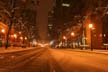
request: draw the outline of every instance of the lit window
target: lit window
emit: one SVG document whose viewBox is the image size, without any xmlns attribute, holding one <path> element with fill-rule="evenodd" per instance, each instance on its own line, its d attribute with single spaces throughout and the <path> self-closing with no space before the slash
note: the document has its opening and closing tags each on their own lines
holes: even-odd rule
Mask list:
<svg viewBox="0 0 108 72">
<path fill-rule="evenodd" d="M 102 35 L 105 37 L 106 37 L 106 34 Z"/>
<path fill-rule="evenodd" d="M 51 27 L 54 25 L 52 24 L 47 25 L 50 27 Z"/>
<path fill-rule="evenodd" d="M 61 4 L 63 5 L 61 6 L 70 7 L 70 4 L 64 3 Z"/>
</svg>

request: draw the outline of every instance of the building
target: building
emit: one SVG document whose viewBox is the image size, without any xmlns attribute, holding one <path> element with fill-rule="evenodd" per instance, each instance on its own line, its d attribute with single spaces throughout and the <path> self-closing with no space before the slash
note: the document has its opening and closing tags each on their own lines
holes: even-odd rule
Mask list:
<svg viewBox="0 0 108 72">
<path fill-rule="evenodd" d="M 108 27 L 107 29 L 108 25 L 108 14 L 107 14 L 103 17 L 103 21 L 102 32 L 103 43 L 108 43 Z"/>
<path fill-rule="evenodd" d="M 85 34 L 87 41 L 86 39 L 86 44 L 91 45 L 92 43 L 92 47 L 95 48 L 103 48 L 105 43 L 108 43 L 107 34 L 108 31 L 107 26 L 107 22 L 108 24 L 107 19 L 107 9 L 108 11 L 107 2 L 108 2 L 107 0 L 105 4 L 105 1 L 98 0 L 100 1 L 98 2 L 94 1 L 96 2 L 94 4 L 91 0 L 91 4 L 90 2 L 89 5 L 86 5 L 89 7 L 87 11 L 85 13 L 86 19 L 82 22 L 84 22 L 84 28 L 86 29 Z M 88 24 L 93 24 L 92 34 L 91 31 L 89 30 L 91 30 L 88 26 L 90 25 Z M 97 8 L 96 6 L 97 4 Z M 101 6 L 98 6 L 99 5 Z"/>
<path fill-rule="evenodd" d="M 66 27 L 64 25 L 67 23 L 63 20 L 66 20 L 62 17 L 64 17 L 62 12 L 64 12 L 66 14 L 64 11 L 63 9 L 62 11 L 63 6 L 62 5 L 62 0 L 54 0 L 53 5 L 53 9 L 49 12 L 49 16 L 47 17 L 49 17 L 48 21 L 49 25 L 48 26 L 50 37 L 52 39 L 58 39 L 61 31 Z M 68 18 L 68 17 L 67 16 L 67 18 Z"/>
<path fill-rule="evenodd" d="M 101 48 L 104 44 L 108 42 L 107 35 L 108 31 L 107 26 L 107 10 L 108 12 L 107 3 L 108 1 L 100 1 L 102 0 L 96 1 L 90 0 L 84 1 L 86 0 L 80 0 L 80 2 L 76 0 L 56 0 L 56 4 L 54 8 L 54 16 L 53 14 L 55 21 L 55 22 L 53 26 L 53 28 L 57 29 L 55 31 L 57 34 L 58 32 L 58 40 L 60 36 L 61 37 L 64 37 L 62 36 L 66 34 L 66 30 L 70 30 L 75 26 L 80 24 L 81 28 L 79 33 L 80 37 L 81 45 L 87 45 L 91 46 L 91 43 L 93 48 Z M 93 30 L 89 28 L 89 24 L 93 24 Z"/>
<path fill-rule="evenodd" d="M 38 31 L 39 36 L 40 40 L 40 41 L 44 41 L 47 42 L 49 37 L 47 36 L 49 36 L 48 31 L 48 13 L 52 10 L 53 4 L 53 0 L 38 0 L 39 5 L 37 5 L 37 13 L 36 20 Z"/>
</svg>

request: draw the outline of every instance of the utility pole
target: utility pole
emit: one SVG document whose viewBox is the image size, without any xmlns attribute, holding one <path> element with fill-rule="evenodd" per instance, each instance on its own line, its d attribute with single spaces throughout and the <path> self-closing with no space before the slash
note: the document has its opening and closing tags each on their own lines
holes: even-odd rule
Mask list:
<svg viewBox="0 0 108 72">
<path fill-rule="evenodd" d="M 11 3 L 10 7 L 11 5 L 10 9 L 11 7 L 11 11 L 10 15 L 11 13 L 10 18 L 10 23 L 9 28 L 7 33 L 6 42 L 5 49 L 9 48 L 8 47 L 9 41 L 9 35 L 12 27 L 14 15 L 15 10 L 14 12 L 15 4 L 15 0 L 10 0 L 10 5 Z"/>
</svg>

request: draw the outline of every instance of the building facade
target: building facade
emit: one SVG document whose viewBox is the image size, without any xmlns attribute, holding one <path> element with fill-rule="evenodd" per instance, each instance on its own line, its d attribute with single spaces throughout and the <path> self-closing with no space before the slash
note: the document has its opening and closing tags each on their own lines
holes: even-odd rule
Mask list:
<svg viewBox="0 0 108 72">
<path fill-rule="evenodd" d="M 92 47 L 95 48 L 101 48 L 105 45 L 103 44 L 108 42 L 107 35 L 108 31 L 107 26 L 107 12 L 108 8 L 107 7 L 107 3 L 108 1 L 105 0 L 101 1 L 102 0 L 97 1 L 91 0 L 87 0 L 85 3 L 85 0 L 80 0 L 80 2 L 76 0 L 56 0 L 56 6 L 54 8 L 54 12 L 55 24 L 54 22 L 55 26 L 54 26 L 57 30 L 55 31 L 59 33 L 58 38 L 61 37 L 62 40 L 63 35 L 70 35 L 65 33 L 68 33 L 72 31 L 71 29 L 71 28 L 75 28 L 73 27 L 78 25 L 82 27 L 79 28 L 81 28 L 79 32 L 79 36 L 75 37 L 77 38 L 79 38 L 75 40 L 81 39 L 79 40 L 81 45 L 83 45 L 84 44 L 89 46 L 90 47 L 92 43 Z M 91 29 L 89 28 L 89 24 L 93 24 L 93 28 L 91 32 Z M 68 30 L 71 30 L 71 31 L 67 32 Z"/>
</svg>

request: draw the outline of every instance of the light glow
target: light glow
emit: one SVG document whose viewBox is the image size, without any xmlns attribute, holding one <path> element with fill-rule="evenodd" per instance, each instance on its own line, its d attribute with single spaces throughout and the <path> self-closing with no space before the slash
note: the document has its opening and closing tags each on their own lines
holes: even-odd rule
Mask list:
<svg viewBox="0 0 108 72">
<path fill-rule="evenodd" d="M 3 29 L 0 31 L 3 33 L 5 33 L 5 30 Z"/>
<path fill-rule="evenodd" d="M 17 38 L 17 35 L 16 34 L 12 35 L 15 37 L 13 38 Z"/>
<path fill-rule="evenodd" d="M 93 28 L 93 24 L 89 24 L 89 28 Z"/>
<path fill-rule="evenodd" d="M 71 36 L 74 36 L 76 34 L 73 32 L 72 31 Z"/>
<path fill-rule="evenodd" d="M 70 4 L 64 3 L 61 5 L 65 7 L 70 7 Z"/>
</svg>

